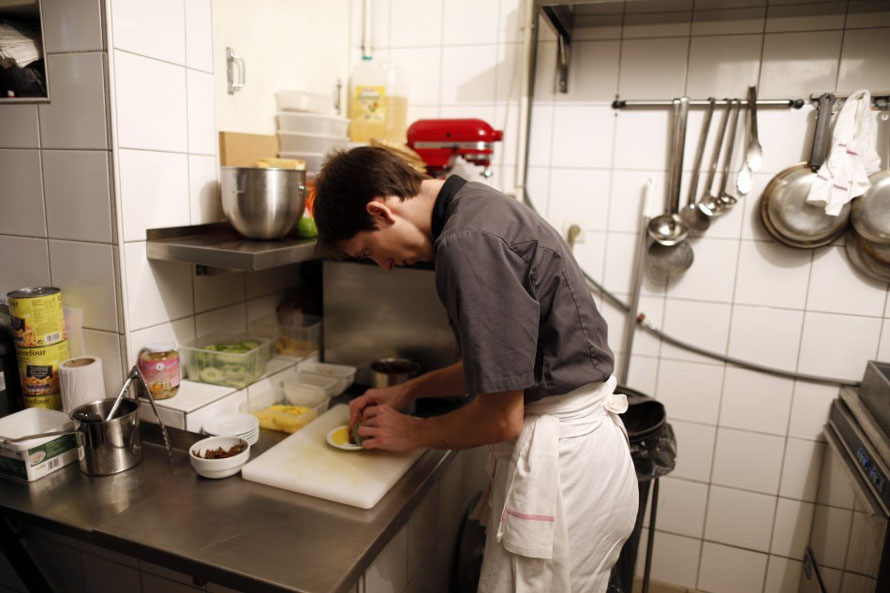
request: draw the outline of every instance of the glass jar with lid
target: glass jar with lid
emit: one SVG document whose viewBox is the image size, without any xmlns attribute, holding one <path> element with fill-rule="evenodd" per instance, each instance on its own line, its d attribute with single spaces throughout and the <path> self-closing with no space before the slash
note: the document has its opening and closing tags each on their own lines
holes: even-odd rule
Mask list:
<svg viewBox="0 0 890 593">
<path fill-rule="evenodd" d="M 166 399 L 174 396 L 178 391 L 180 383 L 180 369 L 179 354 L 172 342 L 155 342 L 146 344 L 140 352 L 138 363 L 150 391 L 154 399 Z"/>
</svg>

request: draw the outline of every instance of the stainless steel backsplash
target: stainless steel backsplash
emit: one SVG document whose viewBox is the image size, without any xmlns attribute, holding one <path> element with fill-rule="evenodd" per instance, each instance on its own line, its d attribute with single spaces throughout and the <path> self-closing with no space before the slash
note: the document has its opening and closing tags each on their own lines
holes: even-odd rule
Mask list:
<svg viewBox="0 0 890 593">
<path fill-rule="evenodd" d="M 457 346 L 444 309 L 440 303 L 435 288 L 435 275 L 433 270 L 395 268 L 387 273 L 375 265 L 351 262 L 324 261 L 323 273 L 324 322 L 323 327 L 323 361 L 357 366 L 356 383 L 370 385 L 370 363 L 379 358 L 396 356 L 410 359 L 419 363 L 423 372 L 446 366 L 458 360 Z"/>
</svg>

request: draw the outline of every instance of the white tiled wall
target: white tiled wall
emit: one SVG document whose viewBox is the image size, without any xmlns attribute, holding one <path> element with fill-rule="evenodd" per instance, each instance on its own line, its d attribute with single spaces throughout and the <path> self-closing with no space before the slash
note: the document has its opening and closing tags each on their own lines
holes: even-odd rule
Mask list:
<svg viewBox="0 0 890 593">
<path fill-rule="evenodd" d="M 273 274 L 239 272 L 197 277 L 192 265 L 149 261 L 146 256 L 146 229 L 213 222 L 220 220 L 216 126 L 214 105 L 213 6 L 208 0 L 167 0 L 149 5 L 131 0 L 110 0 L 107 9 L 109 48 L 113 157 L 116 185 L 116 217 L 114 224 L 120 237 L 122 300 L 121 306 L 128 364 L 132 364 L 141 345 L 156 338 L 182 342 L 212 331 L 240 331 L 246 328 L 249 309 L 256 316 L 271 314 L 286 289 L 297 282 L 295 267 L 275 269 Z"/>
<path fill-rule="evenodd" d="M 574 30 L 567 94 L 555 93 L 555 37 L 545 24 L 541 27 L 531 126 L 528 190 L 533 203 L 560 232 L 577 223 L 584 229 L 575 255 L 586 270 L 625 300 L 629 289 L 640 202 L 647 177 L 654 180 L 650 212 L 662 209 L 668 140 L 668 109 L 613 111 L 609 105 L 616 94 L 626 99 L 744 97 L 747 85 L 756 84 L 761 98 L 805 98 L 823 91 L 889 90 L 890 6 L 881 0 L 820 2 L 773 0 L 641 0 L 602 4 L 588 27 Z M 814 519 L 814 499 L 824 447 L 820 432 L 836 387 L 772 377 L 730 366 L 675 348 L 639 332 L 635 339 L 629 384 L 664 401 L 678 438 L 678 467 L 663 483 L 653 574 L 655 579 L 709 592 L 795 592 L 804 542 Z M 755 199 L 776 172 L 809 156 L 815 115 L 809 105 L 800 110 L 760 109 L 759 129 L 765 157 L 751 194 L 693 243 L 695 263 L 682 279 L 667 286 L 644 281 L 641 309 L 651 321 L 674 336 L 721 353 L 788 370 L 859 379 L 867 360 L 890 354 L 888 285 L 867 280 L 850 268 L 840 243 L 814 251 L 793 250 L 774 243 L 760 226 Z M 479 116 L 505 132 L 504 143 L 496 145 L 492 185 L 510 191 L 514 177 L 521 54 L 520 0 L 465 2 L 374 0 L 374 54 L 398 62 L 409 82 L 409 117 Z M 691 110 L 685 158 L 684 200 L 703 111 Z M 623 315 L 605 304 L 612 348 L 621 350 Z M 884 164 L 890 157 L 890 117 L 878 118 Z M 817 519 L 827 526 L 844 522 L 828 515 Z M 360 2 L 353 0 L 353 19 L 360 15 Z"/>
<path fill-rule="evenodd" d="M 0 228 L 0 299 L 7 291 L 27 286 L 56 286 L 62 289 L 64 305 L 83 309 L 86 353 L 102 356 L 106 390 L 120 384 L 122 368 L 121 327 L 119 311 L 116 235 L 113 220 L 109 94 L 103 8 L 101 0 L 47 0 L 43 2 L 44 36 L 51 97 L 48 103 L 0 106 Z"/>
<path fill-rule="evenodd" d="M 84 309 L 87 346 L 105 359 L 106 385 L 119 384 L 121 371 L 143 342 L 160 338 L 184 341 L 206 330 L 239 325 L 270 311 L 295 277 L 294 270 L 200 278 L 186 265 L 149 262 L 145 256 L 145 228 L 217 221 L 217 166 L 212 85 L 215 81 L 212 7 L 210 0 L 164 0 L 147 6 L 134 0 L 44 0 L 51 104 L 1 106 L 0 178 L 16 180 L 0 192 L 0 292 L 26 285 L 56 284 Z M 532 121 L 528 187 L 532 201 L 560 231 L 575 222 L 584 228 L 577 256 L 588 271 L 626 299 L 642 187 L 648 177 L 654 181 L 652 210 L 660 209 L 666 165 L 667 111 L 611 111 L 613 95 L 631 99 L 743 95 L 746 85 L 757 84 L 762 98 L 806 97 L 821 91 L 887 90 L 890 11 L 882 0 L 818 2 L 691 0 L 650 2 L 610 3 L 575 35 L 568 94 L 554 93 L 555 39 L 542 28 Z M 801 550 L 811 525 L 842 530 L 853 515 L 816 510 L 813 500 L 823 446 L 820 433 L 835 387 L 767 377 L 718 363 L 637 335 L 629 384 L 664 400 L 680 443 L 679 465 L 664 485 L 656 544 L 653 578 L 708 591 L 793 591 Z M 755 198 L 776 171 L 807 158 L 813 126 L 813 111 L 760 110 L 764 166 L 754 177 L 754 192 L 694 243 L 696 263 L 683 279 L 669 286 L 645 282 L 642 311 L 671 334 L 719 352 L 791 370 L 857 379 L 867 359 L 890 352 L 888 287 L 852 273 L 838 244 L 810 252 L 793 251 L 773 243 L 759 225 Z M 521 60 L 520 1 L 373 0 L 375 52 L 400 64 L 409 89 L 409 118 L 478 115 L 504 131 L 490 183 L 508 190 L 513 185 Z M 622 315 L 603 304 L 614 349 L 620 350 Z M 360 2 L 352 0 L 352 50 L 358 45 Z M 701 113 L 692 111 L 686 161 L 701 123 Z M 881 138 L 888 139 L 888 121 L 879 120 Z M 849 511 L 851 505 L 833 504 L 833 510 Z"/>
</svg>

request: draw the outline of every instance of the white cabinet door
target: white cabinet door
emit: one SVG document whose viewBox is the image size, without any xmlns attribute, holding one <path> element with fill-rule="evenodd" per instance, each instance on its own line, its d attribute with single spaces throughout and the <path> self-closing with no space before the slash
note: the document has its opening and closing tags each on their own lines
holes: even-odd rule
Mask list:
<svg viewBox="0 0 890 593">
<path fill-rule="evenodd" d="M 348 0 L 216 0 L 212 3 L 213 15 L 213 57 L 215 85 L 216 128 L 220 130 L 265 134 L 275 134 L 275 91 L 283 89 L 300 90 L 329 95 L 333 98 L 333 90 L 338 79 L 346 86 L 348 79 L 350 13 Z M 229 96 L 227 89 L 226 47 L 231 47 L 246 63 L 246 85 L 240 90 Z"/>
</svg>

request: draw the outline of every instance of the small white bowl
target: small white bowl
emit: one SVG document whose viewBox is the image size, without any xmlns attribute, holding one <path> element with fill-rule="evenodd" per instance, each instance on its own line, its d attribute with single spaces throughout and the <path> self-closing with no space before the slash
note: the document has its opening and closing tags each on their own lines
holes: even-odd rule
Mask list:
<svg viewBox="0 0 890 593">
<path fill-rule="evenodd" d="M 228 477 L 238 473 L 250 457 L 250 445 L 246 440 L 239 437 L 215 436 L 198 441 L 190 447 L 189 456 L 191 464 L 197 473 L 203 477 L 215 479 Z M 219 459 L 205 459 L 196 455 L 199 451 L 202 455 L 205 451 L 219 448 L 228 449 L 240 443 L 244 443 L 247 447 L 242 452 L 230 457 Z"/>
</svg>

